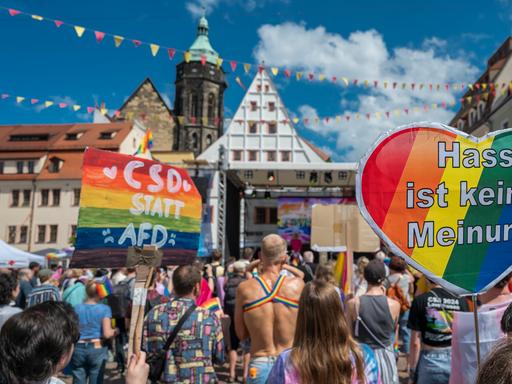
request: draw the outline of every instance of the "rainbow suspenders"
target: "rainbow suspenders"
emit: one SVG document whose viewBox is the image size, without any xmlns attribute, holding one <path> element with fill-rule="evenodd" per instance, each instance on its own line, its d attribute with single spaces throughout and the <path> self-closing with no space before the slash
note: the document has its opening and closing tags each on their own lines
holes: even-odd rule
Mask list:
<svg viewBox="0 0 512 384">
<path fill-rule="evenodd" d="M 268 285 L 259 275 L 254 277 L 260 284 L 266 295 L 257 300 L 248 303 L 243 306 L 243 311 L 246 312 L 253 309 L 257 308 L 267 303 L 271 302 L 280 303 L 292 308 L 298 308 L 298 301 L 290 299 L 284 297 L 279 295 L 278 293 L 284 281 L 285 277 L 284 275 L 280 275 L 272 289 Z"/>
</svg>

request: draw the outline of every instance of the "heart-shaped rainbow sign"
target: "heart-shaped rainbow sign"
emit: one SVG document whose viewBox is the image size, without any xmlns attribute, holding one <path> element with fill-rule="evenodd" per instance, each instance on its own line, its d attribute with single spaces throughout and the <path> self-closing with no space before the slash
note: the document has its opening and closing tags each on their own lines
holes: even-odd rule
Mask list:
<svg viewBox="0 0 512 384">
<path fill-rule="evenodd" d="M 372 227 L 396 254 L 400 255 L 434 281 L 457 293 L 475 293 L 487 290 L 510 272 L 512 264 L 512 129 L 495 132 L 481 138 L 476 138 L 444 125 L 432 123 L 418 123 L 398 128 L 384 135 L 361 160 L 357 180 L 357 200 L 363 215 Z"/>
</svg>

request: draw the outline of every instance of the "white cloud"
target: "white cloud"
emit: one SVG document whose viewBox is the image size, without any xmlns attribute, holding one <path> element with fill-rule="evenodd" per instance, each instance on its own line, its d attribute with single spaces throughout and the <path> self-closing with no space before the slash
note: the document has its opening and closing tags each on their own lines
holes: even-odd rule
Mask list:
<svg viewBox="0 0 512 384">
<path fill-rule="evenodd" d="M 199 17 L 203 15 L 203 13 L 209 14 L 222 3 L 225 3 L 229 5 L 238 5 L 244 8 L 248 13 L 258 8 L 263 8 L 267 3 L 275 1 L 279 1 L 283 3 L 288 3 L 290 0 L 189 0 L 186 4 L 186 9 L 190 12 L 193 17 Z"/>
<path fill-rule="evenodd" d="M 377 88 L 370 86 L 367 90 L 350 86 L 347 90 L 339 81 L 340 91 L 339 111 L 337 115 L 360 113 L 362 118 L 348 122 L 322 121 L 311 129 L 328 138 L 336 134 L 337 150 L 343 154 L 343 160 L 358 160 L 366 151 L 380 133 L 399 125 L 424 120 L 448 122 L 454 112 L 440 108 L 424 112 L 404 114 L 403 109 L 427 104 L 456 101 L 456 96 L 452 91 L 438 90 L 428 91 L 428 84 L 443 84 L 451 82 L 466 82 L 476 76 L 477 69 L 462 58 L 450 56 L 446 51 L 446 41 L 435 37 L 430 37 L 424 41 L 420 48 L 400 47 L 389 49 L 380 33 L 374 30 L 352 32 L 347 38 L 337 34 L 327 32 L 323 26 L 308 29 L 306 25 L 288 22 L 278 25 L 263 25 L 258 31 L 260 39 L 254 51 L 255 58 L 268 64 L 292 69 L 324 74 L 329 77 L 357 79 L 361 82 L 368 80 L 372 86 L 375 79 L 381 83 Z M 399 84 L 412 82 L 426 84 L 423 90 L 407 88 L 403 89 L 383 89 L 382 81 L 395 82 Z M 299 117 L 314 119 L 317 113 L 313 103 L 299 107 Z M 384 118 L 385 111 L 390 111 L 391 119 Z M 383 113 L 380 119 L 375 119 L 375 112 Z M 394 114 L 395 109 L 401 109 L 400 117 Z M 365 116 L 366 112 L 373 114 L 369 121 Z"/>
</svg>

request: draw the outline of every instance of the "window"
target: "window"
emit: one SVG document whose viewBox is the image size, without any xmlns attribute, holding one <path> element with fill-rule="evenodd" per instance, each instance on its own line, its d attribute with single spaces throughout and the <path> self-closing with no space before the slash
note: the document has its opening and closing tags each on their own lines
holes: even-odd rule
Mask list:
<svg viewBox="0 0 512 384">
<path fill-rule="evenodd" d="M 65 140 L 74 141 L 78 140 L 83 134 L 82 132 L 75 132 L 71 133 L 67 133 L 65 139 Z"/>
<path fill-rule="evenodd" d="M 275 103 L 273 102 L 269 102 L 268 105 L 268 110 L 271 112 L 275 111 Z"/>
<path fill-rule="evenodd" d="M 249 133 L 252 134 L 257 134 L 257 122 L 253 121 L 249 121 Z"/>
<path fill-rule="evenodd" d="M 248 160 L 251 161 L 257 161 L 257 151 L 253 150 L 249 150 L 251 151 L 248 151 Z"/>
<path fill-rule="evenodd" d="M 212 141 L 212 137 L 209 133 L 206 137 L 206 146 L 210 146 L 211 145 L 213 140 Z"/>
<path fill-rule="evenodd" d="M 17 174 L 21 174 L 23 173 L 24 165 L 23 161 L 18 161 L 16 162 Z"/>
<path fill-rule="evenodd" d="M 4 172 L 4 162 L 0 161 L 0 174 L 3 174 Z"/>
<path fill-rule="evenodd" d="M 78 188 L 75 188 L 73 191 L 73 206 L 78 206 L 80 202 L 80 191 L 82 191 Z"/>
<path fill-rule="evenodd" d="M 60 169 L 61 161 L 60 159 L 53 157 L 55 158 L 50 159 L 50 162 L 48 167 L 48 171 L 51 173 L 58 173 Z"/>
<path fill-rule="evenodd" d="M 253 171 L 251 170 L 245 170 L 244 173 L 244 178 L 247 179 L 252 179 L 253 177 Z"/>
<path fill-rule="evenodd" d="M 484 102 L 480 102 L 480 104 L 478 106 L 478 117 L 479 119 L 482 118 L 485 112 L 485 104 Z"/>
<path fill-rule="evenodd" d="M 22 141 L 47 141 L 49 138 L 49 134 L 22 134 L 18 135 L 11 135 L 9 139 L 11 141 L 17 141 L 15 142 Z"/>
<path fill-rule="evenodd" d="M 476 111 L 473 109 L 472 109 L 469 114 L 469 124 L 470 126 L 474 124 L 475 123 L 477 119 L 476 118 Z"/>
<path fill-rule="evenodd" d="M 15 243 L 16 239 L 16 226 L 8 226 L 8 243 L 11 244 Z"/>
<path fill-rule="evenodd" d="M 292 161 L 291 160 L 290 155 L 290 151 L 281 151 L 281 161 L 286 162 Z"/>
<path fill-rule="evenodd" d="M 242 151 L 240 150 L 234 150 L 232 151 L 233 155 L 233 161 L 242 161 Z"/>
<path fill-rule="evenodd" d="M 40 205 L 43 206 L 48 206 L 49 204 L 49 189 L 42 189 L 41 192 L 41 201 Z"/>
<path fill-rule="evenodd" d="M 268 133 L 271 134 L 276 134 L 277 132 L 277 124 L 274 122 L 270 122 L 268 125 Z"/>
<path fill-rule="evenodd" d="M 34 173 L 35 165 L 35 161 L 33 160 L 29 160 L 27 164 L 28 166 L 28 172 L 29 174 L 33 174 Z"/>
<path fill-rule="evenodd" d="M 70 232 L 70 236 L 72 239 L 76 238 L 76 235 L 77 225 L 71 225 Z"/>
<path fill-rule="evenodd" d="M 274 151 L 267 151 L 267 161 L 276 161 L 276 152 Z"/>
<path fill-rule="evenodd" d="M 338 179 L 341 180 L 346 180 L 348 177 L 348 172 L 346 171 L 339 171 L 338 174 Z"/>
<path fill-rule="evenodd" d="M 44 243 L 46 240 L 46 225 L 38 225 L 37 242 L 38 243 Z"/>
<path fill-rule="evenodd" d="M 462 131 L 464 129 L 464 125 L 465 125 L 463 120 L 461 120 L 463 119 L 459 120 L 457 124 L 457 128 Z"/>
<path fill-rule="evenodd" d="M 198 136 L 196 132 L 193 132 L 191 136 L 191 143 L 192 149 L 197 149 L 198 147 Z"/>
<path fill-rule="evenodd" d="M 18 190 L 12 190 L 11 195 L 11 205 L 12 207 L 16 207 L 19 206 L 20 191 Z"/>
<path fill-rule="evenodd" d="M 21 226 L 20 227 L 20 232 L 19 243 L 21 244 L 25 244 L 27 243 L 28 227 L 29 226 L 23 225 Z"/>
<path fill-rule="evenodd" d="M 193 93 L 192 93 L 191 97 L 190 108 L 191 116 L 193 117 L 197 117 L 199 114 L 199 103 L 197 94 Z"/>
<path fill-rule="evenodd" d="M 502 121 L 501 125 L 501 129 L 505 129 L 509 127 L 509 121 L 507 120 L 503 120 L 505 121 Z"/>
<path fill-rule="evenodd" d="M 210 93 L 208 96 L 208 117 L 209 119 L 213 119 L 215 116 L 215 112 L 214 114 L 215 108 L 215 97 L 213 93 Z"/>
<path fill-rule="evenodd" d="M 52 192 L 52 206 L 59 206 L 60 204 L 60 194 L 61 190 L 59 189 L 53 189 Z"/>
<path fill-rule="evenodd" d="M 269 91 L 269 85 L 267 84 L 264 85 L 265 93 L 268 93 Z"/>
<path fill-rule="evenodd" d="M 262 87 L 259 83 L 257 86 L 257 92 L 261 92 L 262 91 Z"/>
<path fill-rule="evenodd" d="M 296 171 L 296 179 L 299 180 L 304 180 L 305 178 L 305 171 Z"/>
<path fill-rule="evenodd" d="M 277 224 L 277 208 L 275 207 L 256 207 L 255 210 L 255 217 L 254 224 L 260 225 L 271 224 Z"/>
<path fill-rule="evenodd" d="M 58 225 L 50 225 L 50 234 L 49 243 L 56 243 L 57 241 L 58 229 Z"/>
<path fill-rule="evenodd" d="M 257 102 L 255 101 L 251 101 L 250 104 L 250 110 L 252 111 L 256 111 L 257 109 Z"/>
<path fill-rule="evenodd" d="M 99 140 L 110 140 L 115 136 L 117 132 L 113 131 L 102 131 L 104 132 L 100 132 Z"/>
<path fill-rule="evenodd" d="M 31 194 L 31 190 L 27 189 L 25 190 L 23 190 L 23 197 L 22 206 L 26 207 L 30 205 Z"/>
</svg>

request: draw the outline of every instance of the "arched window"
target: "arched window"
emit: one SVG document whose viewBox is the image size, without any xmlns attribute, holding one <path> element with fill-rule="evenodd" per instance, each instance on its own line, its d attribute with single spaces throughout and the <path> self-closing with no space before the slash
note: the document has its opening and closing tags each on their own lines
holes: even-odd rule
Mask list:
<svg viewBox="0 0 512 384">
<path fill-rule="evenodd" d="M 215 116 L 215 97 L 213 93 L 210 93 L 208 96 L 208 117 L 209 119 L 213 119 Z"/>
<path fill-rule="evenodd" d="M 199 102 L 197 94 L 193 93 L 192 92 L 191 99 L 190 108 L 190 112 L 192 117 L 198 117 L 199 115 Z"/>
<path fill-rule="evenodd" d="M 209 146 L 211 145 L 213 140 L 211 135 L 209 133 L 206 137 L 206 145 Z"/>
<path fill-rule="evenodd" d="M 191 136 L 191 141 L 192 149 L 197 149 L 198 147 L 198 136 L 196 132 L 193 132 Z"/>
<path fill-rule="evenodd" d="M 464 121 L 461 119 L 460 119 L 457 124 L 457 128 L 462 131 L 463 129 L 464 131 Z"/>
<path fill-rule="evenodd" d="M 483 117 L 485 110 L 485 101 L 484 103 L 483 101 L 479 103 L 478 108 L 478 119 L 481 119 Z"/>
</svg>

